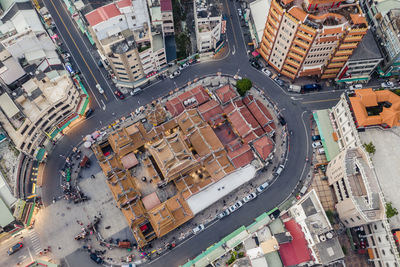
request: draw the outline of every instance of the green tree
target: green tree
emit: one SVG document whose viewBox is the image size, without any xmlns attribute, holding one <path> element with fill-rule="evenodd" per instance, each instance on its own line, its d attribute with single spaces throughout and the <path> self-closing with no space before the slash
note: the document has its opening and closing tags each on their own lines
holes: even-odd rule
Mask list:
<svg viewBox="0 0 400 267">
<path fill-rule="evenodd" d="M 386 210 L 386 214 L 387 218 L 390 218 L 398 214 L 398 212 L 396 208 L 392 207 L 392 203 L 391 202 L 387 202 L 385 206 Z"/>
<path fill-rule="evenodd" d="M 244 96 L 248 90 L 252 87 L 252 83 L 250 79 L 244 78 L 245 79 L 238 80 L 236 86 L 237 90 L 240 95 L 240 96 Z"/>
<path fill-rule="evenodd" d="M 363 146 L 368 153 L 370 154 L 374 154 L 376 151 L 376 149 L 373 143 L 371 142 L 369 143 L 367 143 L 363 144 Z"/>
</svg>

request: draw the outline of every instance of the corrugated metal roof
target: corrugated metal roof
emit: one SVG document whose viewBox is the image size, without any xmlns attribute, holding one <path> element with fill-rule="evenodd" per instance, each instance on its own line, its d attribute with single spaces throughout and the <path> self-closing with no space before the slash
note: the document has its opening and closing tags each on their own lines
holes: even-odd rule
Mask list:
<svg viewBox="0 0 400 267">
<path fill-rule="evenodd" d="M 4 93 L 4 94 L 0 96 L 0 107 L 6 115 L 8 118 L 12 118 L 14 116 L 20 111 L 13 101 L 7 93 Z"/>
<path fill-rule="evenodd" d="M 3 227 L 7 226 L 9 224 L 14 221 L 14 218 L 11 213 L 9 209 L 1 198 L 0 199 L 0 215 L 1 213 L 0 220 L 0 226 Z"/>
</svg>

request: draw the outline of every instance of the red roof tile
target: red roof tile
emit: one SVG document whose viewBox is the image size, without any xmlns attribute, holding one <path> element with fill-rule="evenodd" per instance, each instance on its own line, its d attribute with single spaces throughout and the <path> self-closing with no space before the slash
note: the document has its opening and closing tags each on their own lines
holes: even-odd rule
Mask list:
<svg viewBox="0 0 400 267">
<path fill-rule="evenodd" d="M 114 3 L 111 3 L 111 4 L 100 7 L 89 13 L 85 15 L 86 18 L 90 25 L 90 26 L 94 26 L 113 17 L 120 15 L 121 15 L 120 11 Z"/>
<path fill-rule="evenodd" d="M 271 153 L 274 147 L 274 145 L 272 141 L 266 136 L 264 136 L 260 138 L 253 142 L 253 146 L 254 148 L 262 159 L 265 161 Z"/>
<path fill-rule="evenodd" d="M 160 0 L 161 11 L 163 12 L 164 11 L 172 11 L 172 5 L 171 0 Z"/>
<path fill-rule="evenodd" d="M 183 93 L 172 99 L 168 101 L 167 100 L 166 106 L 167 110 L 174 116 L 178 115 L 183 112 L 184 108 L 192 108 L 196 106 L 200 105 L 209 100 L 210 98 L 208 94 L 202 86 L 198 86 L 188 91 Z M 183 104 L 184 101 L 193 97 L 198 101 L 194 103 L 185 107 Z"/>
<path fill-rule="evenodd" d="M 248 164 L 254 159 L 254 155 L 249 145 L 248 144 L 244 144 L 240 148 L 233 150 L 235 151 L 230 151 L 228 152 L 228 156 L 234 164 L 235 168 L 239 168 L 244 166 Z"/>
<path fill-rule="evenodd" d="M 222 108 L 219 103 L 214 100 L 211 100 L 204 103 L 198 107 L 198 110 L 200 114 L 205 121 L 210 123 L 213 126 L 220 123 L 224 121 L 224 119 L 222 116 L 223 111 Z"/>
<path fill-rule="evenodd" d="M 215 92 L 218 98 L 222 104 L 226 104 L 228 102 L 232 99 L 234 99 L 239 96 L 238 95 L 236 91 L 229 85 L 229 84 L 217 89 Z"/>
<path fill-rule="evenodd" d="M 262 126 L 265 131 L 270 132 L 270 127 L 267 126 L 272 123 L 273 123 L 272 117 L 270 113 L 266 107 L 260 101 L 256 99 L 251 95 L 249 95 L 243 99 L 243 101 L 246 105 L 259 124 Z"/>
<path fill-rule="evenodd" d="M 305 238 L 300 225 L 298 225 L 293 219 L 284 223 L 286 228 L 292 235 L 293 239 L 290 243 L 280 244 L 280 248 L 279 250 L 282 261 L 285 266 L 292 266 L 307 262 L 311 260 L 311 256 L 307 246 L 307 242 Z"/>
<path fill-rule="evenodd" d="M 122 0 L 120 1 L 119 1 L 115 4 L 120 8 L 132 6 L 132 1 L 130 0 Z"/>
</svg>

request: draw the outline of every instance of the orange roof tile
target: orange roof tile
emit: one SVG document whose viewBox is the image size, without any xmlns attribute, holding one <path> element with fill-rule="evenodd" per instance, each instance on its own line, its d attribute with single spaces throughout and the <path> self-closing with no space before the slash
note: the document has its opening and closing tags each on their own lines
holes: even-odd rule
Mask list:
<svg viewBox="0 0 400 267">
<path fill-rule="evenodd" d="M 298 7 L 294 6 L 293 7 L 289 9 L 288 13 L 290 14 L 297 19 L 302 22 L 304 22 L 308 15 L 308 14 Z"/>
<path fill-rule="evenodd" d="M 264 161 L 267 160 L 267 159 L 271 153 L 274 147 L 274 143 L 270 139 L 269 137 L 264 135 L 255 141 L 252 144 L 254 148 L 257 152 L 258 154 Z"/>
<path fill-rule="evenodd" d="M 116 16 L 121 15 L 121 13 L 117 7 L 114 3 L 111 3 L 111 4 L 100 7 L 85 15 L 86 18 L 90 25 L 90 26 L 94 26 L 100 23 Z"/>
<path fill-rule="evenodd" d="M 367 24 L 367 20 L 366 22 L 365 16 L 359 13 L 360 14 L 350 14 L 351 19 L 353 23 L 357 25 L 362 24 L 368 25 Z"/>
<path fill-rule="evenodd" d="M 225 104 L 232 99 L 234 99 L 238 97 L 239 96 L 236 91 L 236 90 L 233 89 L 232 86 L 228 84 L 220 88 L 218 88 L 215 92 L 218 98 L 222 104 Z"/>
</svg>

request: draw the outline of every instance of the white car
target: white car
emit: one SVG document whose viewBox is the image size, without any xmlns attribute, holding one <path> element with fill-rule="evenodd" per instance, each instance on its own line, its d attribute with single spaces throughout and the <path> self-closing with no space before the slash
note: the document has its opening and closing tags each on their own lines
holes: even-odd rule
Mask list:
<svg viewBox="0 0 400 267">
<path fill-rule="evenodd" d="M 234 205 L 230 206 L 228 209 L 231 213 L 235 211 L 240 208 L 243 204 L 241 201 L 237 201 Z"/>
<path fill-rule="evenodd" d="M 189 63 L 187 62 L 185 63 L 180 66 L 179 65 L 179 70 L 182 70 L 188 67 L 189 67 Z"/>
<path fill-rule="evenodd" d="M 361 89 L 362 89 L 363 85 L 362 87 L 362 84 L 356 84 L 354 85 L 349 87 L 350 90 Z"/>
<path fill-rule="evenodd" d="M 317 142 L 313 142 L 312 145 L 313 148 L 319 148 L 323 146 L 321 141 L 315 141 Z"/>
<path fill-rule="evenodd" d="M 270 72 L 272 71 L 267 70 L 269 69 L 264 68 L 261 70 L 266 76 L 270 77 L 272 73 Z"/>
<path fill-rule="evenodd" d="M 97 88 L 100 94 L 104 94 L 104 90 L 102 88 L 99 84 L 96 84 L 96 88 Z"/>
<path fill-rule="evenodd" d="M 246 203 L 256 198 L 257 196 L 258 195 L 254 192 L 251 193 L 243 198 L 242 200 L 245 204 Z"/>
<path fill-rule="evenodd" d="M 227 209 L 223 211 L 216 216 L 220 219 L 221 219 L 229 215 L 230 213 L 229 209 Z"/>
<path fill-rule="evenodd" d="M 199 225 L 192 230 L 193 232 L 193 234 L 197 234 L 204 230 L 205 228 L 206 227 L 202 224 Z"/>
<path fill-rule="evenodd" d="M 178 70 L 176 71 L 174 73 L 170 74 L 170 77 L 169 75 L 170 79 L 172 79 L 180 75 L 182 73 Z"/>
<path fill-rule="evenodd" d="M 266 182 L 264 183 L 258 187 L 257 186 L 256 190 L 258 193 L 262 193 L 269 185 L 269 184 L 270 183 Z"/>
<path fill-rule="evenodd" d="M 394 83 L 389 81 L 381 83 L 381 87 L 385 88 L 389 88 L 394 87 Z"/>
</svg>

